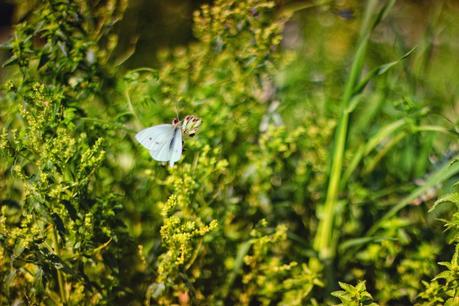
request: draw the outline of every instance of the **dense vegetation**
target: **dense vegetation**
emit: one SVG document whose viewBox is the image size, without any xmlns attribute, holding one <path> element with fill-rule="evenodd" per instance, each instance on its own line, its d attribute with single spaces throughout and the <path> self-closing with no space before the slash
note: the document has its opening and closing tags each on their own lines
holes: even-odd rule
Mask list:
<svg viewBox="0 0 459 306">
<path fill-rule="evenodd" d="M 407 41 L 397 25 L 393 1 L 362 1 L 352 14 L 331 0 L 281 5 L 265 0 L 218 0 L 194 12 L 194 41 L 185 46 L 163 50 L 157 55 L 157 66 L 128 70 L 124 64 L 126 57 L 117 52 L 116 26 L 129 4 L 125 1 L 46 0 L 19 3 L 21 18 L 5 48 L 9 58 L 3 63 L 0 120 L 0 305 L 326 305 L 340 302 L 344 305 L 459 305 L 459 161 L 459 147 L 457 39 L 459 28 L 450 21 L 459 15 L 448 1 L 439 2 L 429 17 L 429 26 L 418 41 Z M 180 118 L 192 113 L 204 120 L 196 137 L 185 139 L 183 158 L 172 168 L 155 161 L 135 140 L 134 135 L 144 127 L 171 121 L 178 111 Z M 306 19 L 300 14 L 313 9 Z M 321 27 L 330 32 L 312 31 Z"/>
</svg>

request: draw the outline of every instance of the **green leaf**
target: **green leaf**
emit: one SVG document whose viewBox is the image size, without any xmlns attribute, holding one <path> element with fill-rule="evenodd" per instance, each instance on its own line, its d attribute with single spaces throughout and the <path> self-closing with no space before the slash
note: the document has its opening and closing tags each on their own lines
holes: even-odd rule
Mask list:
<svg viewBox="0 0 459 306">
<path fill-rule="evenodd" d="M 38 69 L 39 69 L 48 63 L 49 59 L 49 57 L 47 53 L 43 52 L 42 53 L 40 56 L 39 62 L 38 65 Z"/>
<path fill-rule="evenodd" d="M 52 212 L 51 217 L 55 225 L 62 240 L 65 241 L 65 236 L 67 233 L 67 231 L 64 225 L 64 223 L 59 215 L 55 213 L 53 213 Z"/>
<path fill-rule="evenodd" d="M 331 295 L 336 297 L 340 299 L 340 300 L 344 302 L 345 301 L 350 301 L 349 296 L 348 298 L 348 293 L 346 291 L 338 290 L 340 291 L 335 291 L 331 293 Z"/>
<path fill-rule="evenodd" d="M 453 192 L 455 193 L 451 193 L 447 194 L 436 201 L 432 207 L 432 208 L 429 209 L 429 212 L 431 212 L 435 210 L 440 204 L 449 203 L 459 204 L 459 192 Z"/>
<path fill-rule="evenodd" d="M 384 64 L 378 67 L 373 69 L 368 75 L 366 75 L 364 79 L 355 87 L 353 95 L 356 95 L 361 93 L 372 79 L 374 78 L 382 75 L 388 71 L 394 66 L 398 64 L 408 57 L 415 51 L 416 47 L 414 47 L 407 52 L 401 57 L 399 59 L 389 63 Z"/>
<path fill-rule="evenodd" d="M 412 200 L 416 199 L 423 194 L 429 189 L 440 184 L 445 181 L 459 172 L 459 162 L 452 165 L 446 163 L 445 165 L 438 169 L 428 177 L 425 183 L 414 190 L 407 196 L 400 201 L 400 203 L 391 208 L 378 222 L 371 227 L 367 233 L 367 235 L 371 235 L 375 233 L 387 219 L 391 218 L 397 214 L 401 210 L 410 204 Z M 451 159 L 453 160 L 457 159 L 459 156 L 456 156 Z"/>
<path fill-rule="evenodd" d="M 342 282 L 338 282 L 340 287 L 344 290 L 349 293 L 351 293 L 355 292 L 356 288 L 353 286 Z"/>
<path fill-rule="evenodd" d="M 11 57 L 2 64 L 2 67 L 6 67 L 14 64 L 17 62 L 17 57 L 13 56 Z"/>
<path fill-rule="evenodd" d="M 62 203 L 67 210 L 67 213 L 68 211 L 70 217 L 72 220 L 76 220 L 77 218 L 77 212 L 76 210 L 70 201 L 66 200 L 63 200 Z"/>
</svg>

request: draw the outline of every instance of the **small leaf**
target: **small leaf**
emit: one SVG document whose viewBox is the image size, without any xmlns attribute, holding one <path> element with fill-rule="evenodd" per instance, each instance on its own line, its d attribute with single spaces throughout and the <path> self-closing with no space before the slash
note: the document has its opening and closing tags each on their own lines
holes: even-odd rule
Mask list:
<svg viewBox="0 0 459 306">
<path fill-rule="evenodd" d="M 50 215 L 55 225 L 62 240 L 65 241 L 65 235 L 67 232 L 65 228 L 64 224 L 60 216 L 55 213 L 54 213 Z"/>
<path fill-rule="evenodd" d="M 3 204 L 4 205 L 16 208 L 20 208 L 20 204 L 16 201 L 11 199 L 0 199 L 0 208 Z"/>
<path fill-rule="evenodd" d="M 341 282 L 339 282 L 339 286 L 347 292 L 351 293 L 355 291 L 355 287 L 351 285 Z"/>
<path fill-rule="evenodd" d="M 39 69 L 45 65 L 46 65 L 46 64 L 49 60 L 49 58 L 47 54 L 43 52 L 42 52 L 40 56 L 38 67 L 38 69 Z"/>
<path fill-rule="evenodd" d="M 10 58 L 2 64 L 2 67 L 6 67 L 14 64 L 17 62 L 17 58 L 14 56 L 13 56 Z"/>
<path fill-rule="evenodd" d="M 452 278 L 451 271 L 447 270 L 448 271 L 444 271 L 438 274 L 433 280 L 443 279 L 447 280 Z"/>
<path fill-rule="evenodd" d="M 402 57 L 395 61 L 384 64 L 374 69 L 354 88 L 353 95 L 356 95 L 362 92 L 370 81 L 375 77 L 380 76 L 387 72 L 389 69 L 398 64 L 412 54 L 416 48 L 417 47 L 414 47 L 404 54 Z"/>
<path fill-rule="evenodd" d="M 335 291 L 331 293 L 331 295 L 336 297 L 342 300 L 342 301 L 347 300 L 348 300 L 347 293 L 345 291 L 339 290 L 340 291 Z"/>
<path fill-rule="evenodd" d="M 366 290 L 365 281 L 359 281 L 355 288 L 359 291 L 364 291 Z"/>
<path fill-rule="evenodd" d="M 62 202 L 66 209 L 69 214 L 69 215 L 72 220 L 76 220 L 77 218 L 77 212 L 70 201 L 67 200 L 63 200 Z"/>
<path fill-rule="evenodd" d="M 459 204 L 459 192 L 453 192 L 455 193 L 450 193 L 437 200 L 432 207 L 432 208 L 429 209 L 429 212 L 431 212 L 437 208 L 438 206 L 438 205 L 450 202 L 451 203 Z"/>
</svg>

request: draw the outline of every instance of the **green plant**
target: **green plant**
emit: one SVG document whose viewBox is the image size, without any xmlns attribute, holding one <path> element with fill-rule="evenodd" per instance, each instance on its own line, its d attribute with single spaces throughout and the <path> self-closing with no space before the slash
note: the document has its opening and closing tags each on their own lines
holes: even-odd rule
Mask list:
<svg viewBox="0 0 459 306">
<path fill-rule="evenodd" d="M 451 192 L 438 199 L 430 211 L 433 212 L 438 209 L 438 205 L 452 204 L 455 206 L 450 220 L 443 220 L 450 235 L 450 243 L 455 244 L 454 254 L 453 255 L 450 262 L 439 262 L 438 264 L 447 269 L 437 274 L 430 282 L 422 281 L 425 288 L 423 292 L 419 293 L 419 305 L 455 305 L 459 300 L 459 273 L 459 247 L 458 243 L 459 239 L 459 231 L 458 233 L 459 224 L 458 220 L 459 212 L 458 208 L 459 202 L 457 187 L 455 191 Z M 456 187 L 458 186 L 458 182 L 455 183 Z"/>
<path fill-rule="evenodd" d="M 194 41 L 157 53 L 156 67 L 127 68 L 115 33 L 128 3 L 122 1 L 45 0 L 18 3 L 22 18 L 6 47 L 9 58 L 4 64 L 0 114 L 0 304 L 83 305 L 333 305 L 340 300 L 343 305 L 437 305 L 457 302 L 457 194 L 453 182 L 458 180 L 457 119 L 451 118 L 459 93 L 436 79 L 457 79 L 458 73 L 450 62 L 457 58 L 454 43 L 443 39 L 458 34 L 453 11 L 438 3 L 427 19 L 431 21 L 417 49 L 398 27 L 405 8 L 393 0 L 354 3 L 352 16 L 341 1 L 291 2 L 218 0 L 197 10 L 193 16 Z M 183 158 L 170 168 L 152 159 L 150 153 L 135 141 L 135 134 L 144 127 L 167 122 L 192 113 L 204 120 L 197 136 L 184 138 Z M 446 219 L 447 234 L 437 218 Z"/>
<path fill-rule="evenodd" d="M 5 84 L 3 102 L 7 107 L 2 109 L 2 183 L 1 231 L 0 235 L 2 254 L 1 266 L 2 288 L 1 302 L 70 304 L 93 303 L 108 303 L 122 299 L 130 294 L 122 284 L 125 279 L 120 276 L 134 260 L 131 240 L 118 214 L 122 207 L 120 195 L 114 192 L 102 174 L 107 164 L 106 146 L 111 144 L 105 138 L 116 129 L 114 125 L 85 120 L 96 104 L 103 108 L 107 88 L 113 77 L 104 60 L 113 47 L 114 36 L 107 36 L 106 31 L 123 12 L 126 3 L 107 3 L 103 5 L 88 6 L 85 2 L 51 0 L 34 4 L 29 8 L 27 20 L 16 26 L 14 38 L 5 46 L 12 53 L 5 65 L 15 65 L 17 69 L 10 81 Z"/>
<path fill-rule="evenodd" d="M 373 302 L 373 299 L 370 293 L 367 292 L 366 288 L 365 281 L 361 281 L 355 286 L 344 283 L 338 283 L 343 290 L 333 292 L 332 295 L 337 297 L 341 300 L 342 304 L 340 305 L 349 306 L 361 306 L 365 305 L 376 306 L 379 304 Z"/>
</svg>

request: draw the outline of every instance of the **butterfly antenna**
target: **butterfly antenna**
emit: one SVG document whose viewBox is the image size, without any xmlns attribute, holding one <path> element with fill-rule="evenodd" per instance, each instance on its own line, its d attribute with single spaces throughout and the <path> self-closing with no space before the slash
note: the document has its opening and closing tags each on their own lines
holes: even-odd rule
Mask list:
<svg viewBox="0 0 459 306">
<path fill-rule="evenodd" d="M 179 116 L 177 105 L 177 102 L 176 102 L 174 107 L 175 109 L 177 119 L 180 121 Z"/>
</svg>

